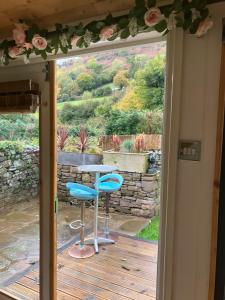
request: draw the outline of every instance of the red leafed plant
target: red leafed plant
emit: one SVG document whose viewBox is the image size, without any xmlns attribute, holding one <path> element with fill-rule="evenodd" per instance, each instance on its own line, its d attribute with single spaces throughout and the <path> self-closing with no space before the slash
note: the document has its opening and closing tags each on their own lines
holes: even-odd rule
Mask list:
<svg viewBox="0 0 225 300">
<path fill-rule="evenodd" d="M 121 140 L 119 136 L 117 135 L 113 135 L 112 138 L 113 150 L 118 151 L 120 150 Z"/>
<path fill-rule="evenodd" d="M 57 145 L 59 150 L 62 151 L 64 150 L 66 143 L 66 142 L 69 136 L 68 133 L 69 132 L 65 129 L 67 128 L 61 127 L 59 129 L 58 127 L 57 134 Z"/>
<path fill-rule="evenodd" d="M 79 136 L 79 140 L 78 149 L 79 149 L 81 153 L 84 153 L 85 151 L 88 147 L 88 136 L 86 128 L 83 126 L 80 127 Z"/>
<path fill-rule="evenodd" d="M 139 152 L 144 152 L 146 149 L 145 137 L 144 134 L 142 134 L 138 135 L 135 139 L 134 146 L 136 152 L 141 153 Z"/>
</svg>

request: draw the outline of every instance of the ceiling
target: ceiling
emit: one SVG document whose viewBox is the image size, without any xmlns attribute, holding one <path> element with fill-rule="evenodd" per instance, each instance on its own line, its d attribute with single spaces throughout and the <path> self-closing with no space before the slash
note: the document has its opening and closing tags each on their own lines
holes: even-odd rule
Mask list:
<svg viewBox="0 0 225 300">
<path fill-rule="evenodd" d="M 14 27 L 14 23 L 21 19 L 32 21 L 41 27 L 48 28 L 52 26 L 56 23 L 60 23 L 65 24 L 92 18 L 104 16 L 110 12 L 112 13 L 116 13 L 128 10 L 133 6 L 134 6 L 135 0 L 1 0 L 0 11 L 0 40 L 7 37 L 11 37 L 12 30 Z M 158 5 L 164 5 L 170 3 L 172 0 L 158 0 Z M 208 0 L 208 3 L 218 2 L 222 0 Z"/>
<path fill-rule="evenodd" d="M 2 0 L 0 7 L 0 39 L 11 36 L 11 33 L 14 26 L 13 24 L 20 19 L 30 20 L 42 27 L 48 28 L 52 26 L 56 23 L 64 23 L 64 24 L 78 21 L 98 16 L 102 16 L 110 12 L 112 13 L 127 10 L 134 5 L 134 0 L 15 0 Z"/>
</svg>

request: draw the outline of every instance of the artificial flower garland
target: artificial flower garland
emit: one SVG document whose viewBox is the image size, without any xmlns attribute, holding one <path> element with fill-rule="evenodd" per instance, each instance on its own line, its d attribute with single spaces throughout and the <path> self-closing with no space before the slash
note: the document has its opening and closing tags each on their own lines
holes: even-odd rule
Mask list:
<svg viewBox="0 0 225 300">
<path fill-rule="evenodd" d="M 199 37 L 204 35 L 212 28 L 213 24 L 207 6 L 207 1 L 203 0 L 176 0 L 170 5 L 162 7 L 156 7 L 156 0 L 136 0 L 136 6 L 131 9 L 127 15 L 114 17 L 110 14 L 103 20 L 91 22 L 85 25 L 81 23 L 77 25 L 72 26 L 57 24 L 55 31 L 49 31 L 45 29 L 41 29 L 36 25 L 30 25 L 21 19 L 14 27 L 12 39 L 6 39 L 0 42 L 0 62 L 5 65 L 19 56 L 23 56 L 25 63 L 29 62 L 30 54 L 41 55 L 43 59 L 47 59 L 49 53 L 57 54 L 60 49 L 65 54 L 71 49 L 76 47 L 80 48 L 89 47 L 91 43 L 95 43 L 102 40 L 112 41 L 117 38 L 125 39 L 130 36 L 134 37 L 139 33 L 154 30 L 161 33 L 166 34 L 171 30 L 179 27 Z"/>
</svg>

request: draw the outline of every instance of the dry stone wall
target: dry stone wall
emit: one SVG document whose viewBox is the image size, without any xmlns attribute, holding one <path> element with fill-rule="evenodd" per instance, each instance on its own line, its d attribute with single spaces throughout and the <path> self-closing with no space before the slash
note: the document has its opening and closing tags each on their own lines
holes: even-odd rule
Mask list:
<svg viewBox="0 0 225 300">
<path fill-rule="evenodd" d="M 8 206 L 15 204 L 21 201 L 28 200 L 37 196 L 39 192 L 39 152 L 34 149 L 30 148 L 28 149 L 24 149 L 20 152 L 14 150 L 0 151 L 0 209 L 4 209 Z"/>
<path fill-rule="evenodd" d="M 153 217 L 159 213 L 159 191 L 160 185 L 159 181 L 160 177 L 160 172 L 154 175 L 131 172 L 118 172 L 123 176 L 124 180 L 121 190 L 118 191 L 111 194 L 110 203 L 111 211 L 115 211 L 133 215 L 138 216 L 148 217 Z M 75 166 L 58 164 L 58 197 L 60 201 L 66 201 L 73 202 L 74 198 L 70 196 L 66 188 L 66 183 L 70 181 L 80 183 L 92 187 L 95 181 L 95 176 L 90 173 L 81 173 L 77 171 L 77 167 Z M 100 200 L 100 205 L 103 206 L 104 204 L 104 196 L 102 193 Z"/>
</svg>

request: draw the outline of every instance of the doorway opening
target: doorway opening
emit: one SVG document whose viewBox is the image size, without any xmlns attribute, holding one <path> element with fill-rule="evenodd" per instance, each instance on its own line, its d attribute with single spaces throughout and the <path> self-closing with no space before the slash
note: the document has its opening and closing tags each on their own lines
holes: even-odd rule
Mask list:
<svg viewBox="0 0 225 300">
<path fill-rule="evenodd" d="M 80 299 L 87 297 L 96 297 L 105 294 L 107 298 L 123 299 L 124 296 L 133 299 L 144 298 L 156 299 L 157 279 L 157 262 L 160 216 L 161 161 L 162 157 L 162 136 L 164 105 L 164 91 L 166 55 L 166 42 L 159 42 L 149 44 L 82 55 L 57 61 L 57 99 L 58 192 L 59 207 L 58 222 L 58 232 L 63 232 L 64 242 L 67 246 L 58 254 L 58 289 L 73 296 L 73 291 L 68 287 L 76 286 L 79 291 Z M 105 166 L 114 168 L 112 173 L 122 175 L 123 182 L 121 187 L 109 193 L 100 192 L 98 206 L 98 236 L 102 237 L 106 232 L 106 226 L 110 228 L 110 237 L 116 244 L 99 244 L 98 254 L 82 260 L 72 257 L 70 250 L 80 246 L 75 246 L 80 240 L 81 199 L 76 197 L 67 184 L 75 183 L 96 190 L 96 171 L 91 171 L 92 166 Z M 92 239 L 95 223 L 95 200 L 85 202 L 85 239 Z M 109 224 L 106 223 L 106 211 L 108 205 Z M 114 276 L 108 275 L 109 264 Z M 105 172 L 98 171 L 101 177 Z M 108 196 L 109 202 L 105 202 Z"/>
</svg>

